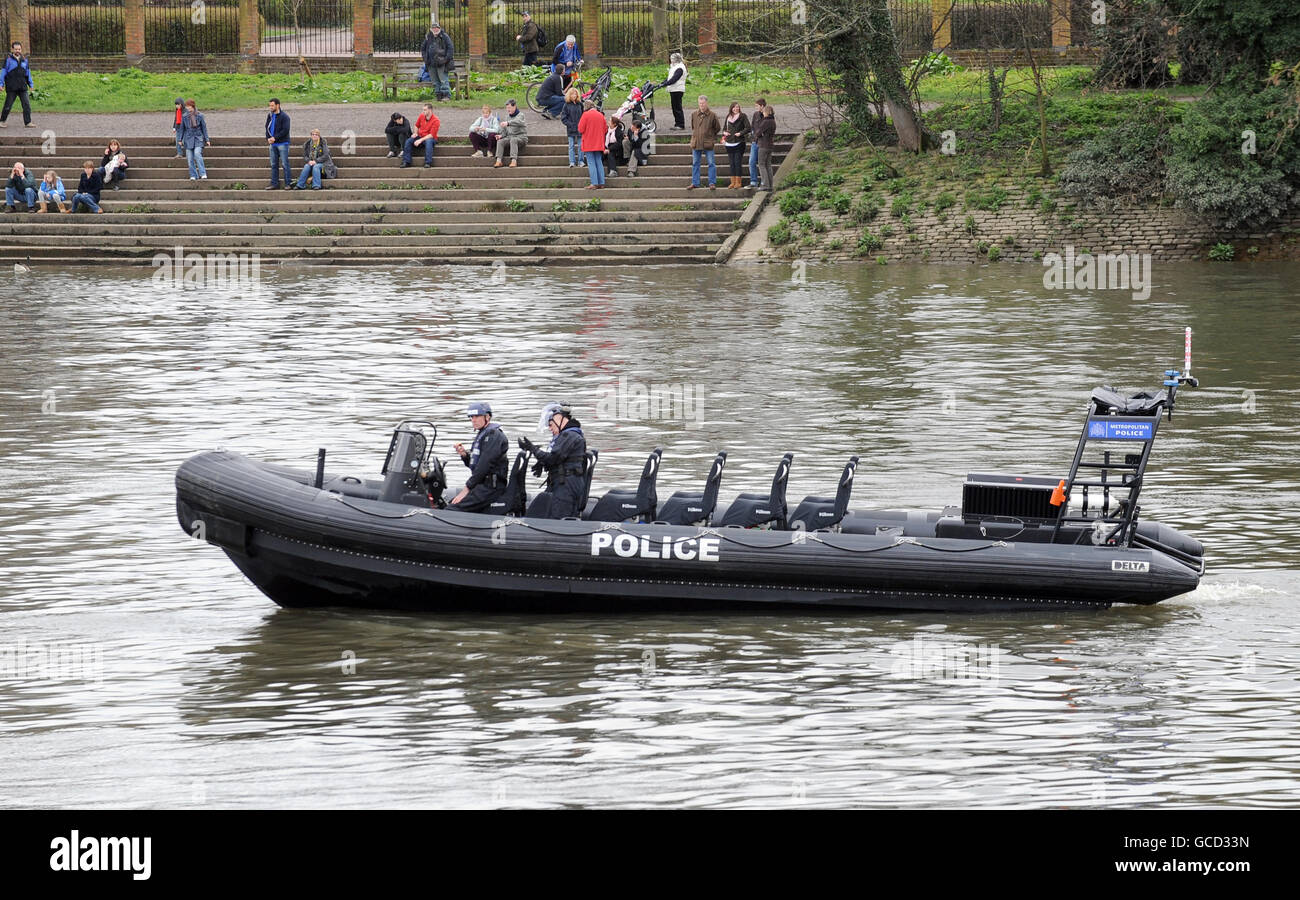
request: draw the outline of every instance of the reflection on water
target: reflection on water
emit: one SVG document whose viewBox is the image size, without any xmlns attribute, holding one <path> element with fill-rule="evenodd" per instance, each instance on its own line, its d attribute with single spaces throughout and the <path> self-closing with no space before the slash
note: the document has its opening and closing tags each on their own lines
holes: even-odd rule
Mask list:
<svg viewBox="0 0 1300 900">
<path fill-rule="evenodd" d="M 177 294 L 133 273 L 14 276 L 0 295 L 8 327 L 0 338 L 0 730 L 0 805 L 683 805 L 1076 806 L 1202 804 L 1295 805 L 1297 527 L 1297 327 L 1292 266 L 1158 268 L 1152 300 L 1138 306 L 1120 294 L 1049 295 L 1033 267 L 810 267 L 808 285 L 785 284 L 781 268 L 517 273 L 504 286 L 449 271 L 272 272 L 258 301 L 212 291 Z M 570 399 L 602 454 L 596 487 L 633 484 L 649 448 L 665 447 L 660 488 L 697 486 L 717 448 L 730 451 L 724 492 L 766 488 L 781 452 L 796 452 L 789 495 L 829 492 L 848 454 L 862 453 L 855 500 L 874 506 L 937 506 L 957 500 L 965 472 L 1004 469 L 1059 475 L 1068 466 L 1089 388 L 1103 382 L 1147 388 L 1181 358 L 1181 326 L 1195 329 L 1194 368 L 1204 387 L 1186 392 L 1156 446 L 1143 510 L 1206 542 L 1211 574 L 1198 592 L 1154 608 L 1018 616 L 850 615 L 525 617 L 360 615 L 274 609 L 215 549 L 187 539 L 174 524 L 172 473 L 188 454 L 219 445 L 306 468 L 326 445 L 332 470 L 376 474 L 392 422 L 413 413 L 442 423 L 441 451 L 469 435 L 458 412 L 468 399 L 490 399 L 509 433 L 530 431 L 545 400 Z M 698 389 L 704 419 L 616 420 L 595 413 L 599 397 L 655 384 Z M 17 662 L 49 648 L 98 647 L 100 674 Z"/>
</svg>

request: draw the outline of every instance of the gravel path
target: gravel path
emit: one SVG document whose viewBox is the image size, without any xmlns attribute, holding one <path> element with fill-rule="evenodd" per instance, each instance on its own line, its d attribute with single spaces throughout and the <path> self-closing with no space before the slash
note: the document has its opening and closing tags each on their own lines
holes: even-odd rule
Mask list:
<svg viewBox="0 0 1300 900">
<path fill-rule="evenodd" d="M 401 111 L 413 120 L 420 112 L 420 101 L 360 104 L 323 104 L 299 107 L 287 102 L 283 108 L 291 115 L 293 135 L 305 139 L 311 128 L 319 128 L 326 137 L 336 136 L 349 129 L 362 134 L 380 135 L 392 112 Z M 33 112 L 34 132 L 38 134 L 48 129 L 60 134 L 75 136 L 95 135 L 122 139 L 171 136 L 172 109 L 157 112 L 97 114 L 77 113 L 42 113 L 37 107 Z M 209 131 L 214 139 L 237 137 L 255 138 L 262 136 L 267 108 L 203 111 Z M 441 121 L 440 134 L 459 136 L 468 134 L 469 127 L 479 114 L 479 110 L 447 107 L 435 103 L 435 111 Z M 812 126 L 812 120 L 805 112 L 791 105 L 777 104 L 777 118 L 781 132 L 800 131 Z M 564 126 L 558 121 L 545 119 L 526 109 L 529 133 L 539 135 L 564 135 Z M 657 121 L 671 125 L 671 112 L 664 103 L 657 111 Z M 11 116 L 7 130 L 11 134 L 26 132 L 20 119 Z M 679 134 L 664 127 L 664 135 Z"/>
</svg>

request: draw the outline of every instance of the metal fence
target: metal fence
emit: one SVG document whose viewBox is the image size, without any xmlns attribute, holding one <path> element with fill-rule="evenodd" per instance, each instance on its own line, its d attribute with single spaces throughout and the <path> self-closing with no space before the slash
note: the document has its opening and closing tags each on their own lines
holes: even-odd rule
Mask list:
<svg viewBox="0 0 1300 900">
<path fill-rule="evenodd" d="M 539 63 L 548 64 L 555 48 L 570 33 L 578 39 L 578 47 L 582 47 L 582 20 L 580 0 L 540 0 L 536 2 L 521 1 L 495 6 L 488 0 L 487 51 L 490 57 L 502 58 L 517 57 L 522 60 L 522 51 L 515 37 L 522 28 L 521 11 L 529 11 L 533 19 L 545 33 L 546 41 L 539 49 Z M 641 6 L 648 8 L 648 3 L 641 2 Z"/>
<path fill-rule="evenodd" d="M 375 52 L 382 54 L 417 54 L 432 22 L 436 20 L 452 39 L 454 56 L 460 57 L 468 55 L 468 0 L 390 0 L 384 1 L 376 3 L 373 34 Z M 490 23 L 495 9 L 489 2 L 488 15 Z"/>
<path fill-rule="evenodd" d="M 28 20 L 31 46 L 29 52 L 38 56 L 119 56 L 125 54 L 125 18 L 121 0 L 70 3 L 59 0 L 30 0 L 28 7 Z"/>
<path fill-rule="evenodd" d="M 209 0 L 197 5 L 188 0 L 144 0 L 143 12 L 146 50 L 150 54 L 181 55 L 231 54 L 239 52 L 239 33 L 238 0 Z"/>
<path fill-rule="evenodd" d="M 353 0 L 301 0 L 295 12 L 293 0 L 260 0 L 261 24 L 261 54 L 268 56 L 347 56 L 353 54 Z"/>
<path fill-rule="evenodd" d="M 951 16 L 952 49 L 1015 49 L 1026 47 L 1052 47 L 1052 4 L 1047 0 L 956 0 Z"/>
</svg>

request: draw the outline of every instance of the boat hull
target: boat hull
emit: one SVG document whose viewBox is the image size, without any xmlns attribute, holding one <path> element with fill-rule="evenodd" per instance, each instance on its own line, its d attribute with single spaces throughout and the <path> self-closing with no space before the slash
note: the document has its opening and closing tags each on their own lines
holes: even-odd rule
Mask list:
<svg viewBox="0 0 1300 900">
<path fill-rule="evenodd" d="M 610 611 L 796 607 L 963 611 L 1103 609 L 1114 603 L 1150 604 L 1195 589 L 1200 573 L 1152 549 L 887 535 L 704 528 L 566 520 L 502 519 L 486 515 L 409 507 L 317 489 L 309 484 L 307 473 L 259 463 L 230 451 L 196 455 L 181 466 L 176 476 L 178 521 L 188 533 L 220 547 L 252 582 L 277 604 L 289 607 L 343 607 L 423 611 L 505 609 Z"/>
</svg>

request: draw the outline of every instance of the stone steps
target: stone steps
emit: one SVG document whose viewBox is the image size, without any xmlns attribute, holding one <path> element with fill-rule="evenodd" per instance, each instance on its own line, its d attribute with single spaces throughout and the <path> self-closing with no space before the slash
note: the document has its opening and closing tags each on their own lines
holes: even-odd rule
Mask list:
<svg viewBox="0 0 1300 900">
<path fill-rule="evenodd" d="M 266 191 L 270 172 L 265 149 L 253 139 L 222 138 L 204 152 L 209 179 L 193 182 L 168 139 L 127 140 L 132 169 L 121 190 L 102 193 L 105 215 L 14 212 L 0 215 L 0 262 L 39 265 L 150 265 L 158 254 L 254 255 L 265 264 L 395 265 L 409 260 L 424 264 L 622 265 L 660 261 L 684 264 L 710 262 L 729 236 L 752 195 L 746 190 L 688 190 L 692 156 L 684 136 L 659 137 L 656 153 L 637 178 L 611 177 L 602 191 L 589 190 L 585 167 L 569 168 L 564 137 L 538 135 L 521 154 L 519 167 L 494 168 L 488 159 L 471 159 L 463 137 L 440 141 L 432 166 L 398 167 L 381 136 L 356 139 L 354 154 L 341 154 L 342 138 L 327 136 L 343 177 L 328 181 L 324 191 Z M 100 138 L 60 137 L 50 156 L 38 134 L 0 137 L 0 157 L 27 160 L 36 174 L 53 167 L 72 190 L 83 159 L 98 163 L 104 143 Z M 300 169 L 301 141 L 295 140 L 290 159 L 295 173 Z M 719 154 L 719 183 L 728 184 L 725 152 Z M 786 140 L 774 155 L 779 159 L 791 144 Z"/>
</svg>

